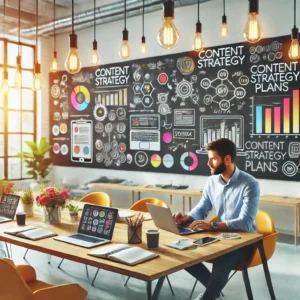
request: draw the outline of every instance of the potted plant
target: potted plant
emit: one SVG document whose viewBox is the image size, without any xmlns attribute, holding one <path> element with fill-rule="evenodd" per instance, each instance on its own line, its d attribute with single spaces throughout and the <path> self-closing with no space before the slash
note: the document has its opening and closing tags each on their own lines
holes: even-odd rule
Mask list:
<svg viewBox="0 0 300 300">
<path fill-rule="evenodd" d="M 48 151 L 52 149 L 52 145 L 47 142 L 45 137 L 42 137 L 39 143 L 37 143 L 30 141 L 25 142 L 32 152 L 20 152 L 17 156 L 21 158 L 25 159 L 26 166 L 28 170 L 26 174 L 31 176 L 39 183 L 43 182 L 45 178 L 50 172 L 50 168 L 49 168 L 52 163 L 52 159 L 45 156 Z"/>
<path fill-rule="evenodd" d="M 24 190 L 21 195 L 20 198 L 21 202 L 23 206 L 23 209 L 27 216 L 28 217 L 33 217 L 33 212 L 34 196 L 32 190 L 28 188 L 29 189 Z"/>
<path fill-rule="evenodd" d="M 68 208 L 70 215 L 70 217 L 72 222 L 77 222 L 78 220 L 78 206 L 76 205 L 74 205 L 70 203 L 66 206 Z"/>
</svg>

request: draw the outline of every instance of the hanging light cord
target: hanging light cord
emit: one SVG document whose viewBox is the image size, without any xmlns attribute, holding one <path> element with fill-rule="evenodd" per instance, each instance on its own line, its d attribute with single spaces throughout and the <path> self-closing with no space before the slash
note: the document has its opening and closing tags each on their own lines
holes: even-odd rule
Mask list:
<svg viewBox="0 0 300 300">
<path fill-rule="evenodd" d="M 223 7 L 224 17 L 225 15 L 225 0 L 223 0 Z"/>
<path fill-rule="evenodd" d="M 198 22 L 200 22 L 200 0 L 198 0 Z"/>
<path fill-rule="evenodd" d="M 72 34 L 74 34 L 74 0 L 72 0 Z"/>
<path fill-rule="evenodd" d="M 18 5 L 18 56 L 20 56 L 20 47 L 21 49 L 20 44 L 20 19 L 21 15 L 20 13 L 21 7 L 20 9 L 21 5 L 21 0 L 19 0 Z"/>
<path fill-rule="evenodd" d="M 144 0 L 143 1 L 143 13 L 142 17 L 143 25 L 143 37 L 144 35 Z"/>
<path fill-rule="evenodd" d="M 3 13 L 4 17 L 4 23 L 3 27 L 4 25 L 3 30 L 3 35 L 4 39 L 5 37 L 6 29 L 5 31 L 6 27 L 5 25 L 7 24 L 5 24 L 6 10 L 6 0 L 4 0 L 4 9 Z"/>
<path fill-rule="evenodd" d="M 294 0 L 294 27 L 296 27 L 296 0 Z"/>
<path fill-rule="evenodd" d="M 54 51 L 56 51 L 56 39 L 55 26 L 55 22 L 56 16 L 55 12 L 56 0 L 54 0 L 53 15 L 53 24 L 54 40 Z"/>
<path fill-rule="evenodd" d="M 125 0 L 125 4 L 124 15 L 124 24 L 126 30 L 126 0 Z"/>
<path fill-rule="evenodd" d="M 95 18 L 96 10 L 96 0 L 94 0 L 94 40 L 96 40 L 96 16 Z"/>
<path fill-rule="evenodd" d="M 36 0 L 36 64 L 38 61 L 38 0 Z"/>
</svg>

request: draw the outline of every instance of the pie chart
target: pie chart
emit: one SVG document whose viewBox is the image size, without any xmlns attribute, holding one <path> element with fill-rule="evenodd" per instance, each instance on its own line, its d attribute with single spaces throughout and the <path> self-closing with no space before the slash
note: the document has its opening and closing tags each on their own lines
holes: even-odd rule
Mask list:
<svg viewBox="0 0 300 300">
<path fill-rule="evenodd" d="M 71 102 L 73 106 L 76 110 L 81 111 L 85 110 L 90 102 L 90 94 L 88 90 L 85 86 L 81 85 L 77 85 L 72 91 L 71 96 Z"/>
<path fill-rule="evenodd" d="M 174 164 L 174 159 L 172 155 L 171 154 L 168 154 L 164 155 L 163 159 L 163 163 L 166 168 L 171 168 Z"/>
<path fill-rule="evenodd" d="M 187 171 L 191 171 L 195 170 L 198 165 L 198 159 L 195 153 L 191 152 L 186 152 L 182 154 L 180 158 L 180 163 L 183 169 Z"/>
<path fill-rule="evenodd" d="M 159 155 L 155 154 L 154 153 L 151 157 L 151 162 L 152 166 L 156 168 L 160 166 L 161 164 L 161 157 Z"/>
</svg>

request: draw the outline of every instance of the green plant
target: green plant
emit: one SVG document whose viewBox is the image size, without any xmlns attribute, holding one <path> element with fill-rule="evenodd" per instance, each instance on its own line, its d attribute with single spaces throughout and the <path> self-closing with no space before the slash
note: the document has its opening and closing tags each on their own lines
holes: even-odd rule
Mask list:
<svg viewBox="0 0 300 300">
<path fill-rule="evenodd" d="M 79 213 L 78 212 L 79 207 L 75 205 L 73 205 L 70 203 L 65 207 L 67 207 L 71 215 L 72 214 L 74 215 Z"/>
<path fill-rule="evenodd" d="M 21 195 L 20 199 L 23 204 L 30 204 L 30 205 L 34 203 L 34 197 L 33 192 L 29 189 L 27 189 L 23 191 Z"/>
<path fill-rule="evenodd" d="M 31 153 L 27 152 L 20 152 L 17 156 L 25 159 L 26 167 L 29 169 L 26 174 L 31 175 L 34 179 L 39 181 L 39 180 L 43 179 L 49 174 L 50 170 L 49 168 L 52 163 L 52 159 L 50 158 L 45 158 L 45 154 L 51 149 L 52 149 L 52 145 L 49 145 L 45 137 L 42 137 L 39 143 L 28 141 L 25 142 L 30 149 L 31 149 Z"/>
</svg>

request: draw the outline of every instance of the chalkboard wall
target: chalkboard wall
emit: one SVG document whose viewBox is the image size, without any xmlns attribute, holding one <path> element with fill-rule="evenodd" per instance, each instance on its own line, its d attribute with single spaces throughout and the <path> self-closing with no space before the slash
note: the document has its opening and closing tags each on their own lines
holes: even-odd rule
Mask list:
<svg viewBox="0 0 300 300">
<path fill-rule="evenodd" d="M 49 73 L 50 95 L 50 141 L 53 146 L 52 158 L 55 165 L 185 174 L 196 175 L 208 175 L 206 143 L 221 137 L 230 138 L 238 148 L 237 166 L 258 178 L 289 180 L 300 180 L 299 162 L 300 148 L 300 102 L 299 98 L 300 82 L 299 61 L 291 61 L 287 55 L 290 42 L 290 36 L 263 39 L 257 44 L 240 43 L 206 49 L 199 53 L 189 52 L 84 68 L 77 74 L 71 75 L 66 72 Z"/>
</svg>

